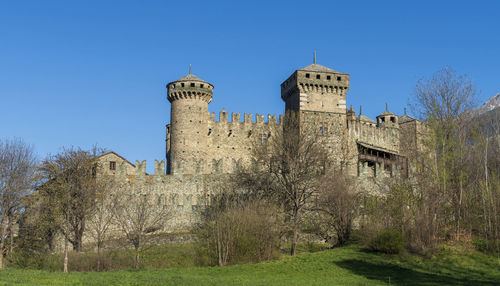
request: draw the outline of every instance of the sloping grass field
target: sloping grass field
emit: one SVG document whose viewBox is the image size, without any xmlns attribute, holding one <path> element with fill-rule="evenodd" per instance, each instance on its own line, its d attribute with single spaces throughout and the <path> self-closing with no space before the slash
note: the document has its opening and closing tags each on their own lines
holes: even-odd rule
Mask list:
<svg viewBox="0 0 500 286">
<path fill-rule="evenodd" d="M 446 247 L 436 255 L 430 258 L 409 255 L 401 256 L 384 255 L 368 252 L 359 247 L 352 246 L 299 255 L 295 257 L 286 257 L 278 260 L 255 264 L 239 265 L 224 267 L 192 267 L 151 270 L 96 272 L 76 272 L 66 273 L 34 270 L 6 269 L 0 271 L 0 285 L 500 285 L 500 262 L 498 258 L 475 251 L 457 250 Z"/>
</svg>

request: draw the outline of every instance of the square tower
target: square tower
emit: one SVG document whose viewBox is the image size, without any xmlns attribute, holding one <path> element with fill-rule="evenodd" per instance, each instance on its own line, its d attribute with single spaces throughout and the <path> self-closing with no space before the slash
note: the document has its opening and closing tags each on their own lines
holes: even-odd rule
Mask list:
<svg viewBox="0 0 500 286">
<path fill-rule="evenodd" d="M 281 96 L 285 103 L 285 110 L 308 111 L 329 112 L 346 114 L 346 94 L 349 88 L 349 74 L 341 73 L 332 69 L 316 64 L 312 64 L 304 68 L 297 70 L 286 80 L 281 85 Z"/>
<path fill-rule="evenodd" d="M 300 117 L 299 130 L 303 135 L 314 136 L 318 142 L 324 145 L 328 156 L 336 169 L 341 168 L 347 163 L 347 132 L 346 115 L 347 111 L 346 106 L 346 94 L 349 88 L 349 74 L 341 73 L 332 69 L 314 63 L 302 69 L 297 70 L 286 80 L 281 85 L 281 96 L 285 104 L 285 113 L 292 111 L 298 112 Z"/>
</svg>

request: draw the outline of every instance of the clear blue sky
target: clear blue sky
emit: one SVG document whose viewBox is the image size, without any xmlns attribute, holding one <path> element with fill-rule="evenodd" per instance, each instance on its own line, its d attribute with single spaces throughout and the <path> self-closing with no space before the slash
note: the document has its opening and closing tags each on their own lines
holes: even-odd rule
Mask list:
<svg viewBox="0 0 500 286">
<path fill-rule="evenodd" d="M 214 84 L 214 98 L 208 110 L 218 113 L 224 106 L 228 112 L 268 113 L 275 114 L 283 112 L 279 86 L 294 70 L 312 63 L 313 50 L 318 52 L 318 63 L 351 75 L 351 86 L 347 101 L 357 109 L 363 104 L 363 113 L 373 118 L 385 109 L 385 101 L 393 112 L 402 113 L 417 80 L 430 75 L 446 65 L 470 76 L 480 92 L 480 104 L 500 90 L 500 1 L 226 1 L 14 1 L 0 0 L 0 138 L 20 137 L 34 146 L 40 157 L 59 151 L 62 146 L 80 146 L 87 149 L 94 144 L 113 150 L 132 161 L 146 159 L 151 171 L 154 159 L 165 158 L 165 127 L 170 117 L 170 105 L 166 99 L 166 84 L 185 75 L 191 63 L 194 74 Z"/>
</svg>

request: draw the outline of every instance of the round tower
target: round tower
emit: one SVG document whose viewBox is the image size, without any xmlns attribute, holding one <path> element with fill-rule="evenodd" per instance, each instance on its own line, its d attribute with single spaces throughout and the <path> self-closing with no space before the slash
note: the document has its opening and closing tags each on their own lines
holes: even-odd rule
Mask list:
<svg viewBox="0 0 500 286">
<path fill-rule="evenodd" d="M 167 84 L 167 98 L 171 104 L 171 116 L 170 125 L 167 129 L 167 173 L 172 174 L 192 174 L 201 171 L 202 165 L 200 161 L 205 157 L 207 144 L 208 120 L 208 105 L 212 99 L 214 86 L 213 85 L 198 78 L 190 73 L 178 80 Z"/>
</svg>

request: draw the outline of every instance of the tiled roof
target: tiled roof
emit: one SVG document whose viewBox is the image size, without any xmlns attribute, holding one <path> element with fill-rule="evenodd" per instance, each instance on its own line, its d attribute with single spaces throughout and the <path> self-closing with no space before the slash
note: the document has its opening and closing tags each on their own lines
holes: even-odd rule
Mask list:
<svg viewBox="0 0 500 286">
<path fill-rule="evenodd" d="M 379 116 L 394 115 L 393 113 L 387 110 L 386 111 L 379 115 Z"/>
<path fill-rule="evenodd" d="M 194 81 L 205 82 L 205 81 L 197 77 L 192 74 L 189 74 L 177 80 L 178 81 Z"/>
<path fill-rule="evenodd" d="M 416 119 L 410 116 L 405 114 L 406 115 L 404 115 L 399 118 L 399 122 L 400 124 L 403 123 L 409 122 L 415 120 L 416 120 Z"/>
<path fill-rule="evenodd" d="M 375 121 L 371 119 L 364 115 L 359 115 L 357 118 L 361 121 L 365 122 L 376 123 Z"/>
<path fill-rule="evenodd" d="M 300 70 L 305 71 L 322 72 L 326 72 L 339 73 L 339 72 L 321 65 L 317 64 L 312 64 Z"/>
</svg>

